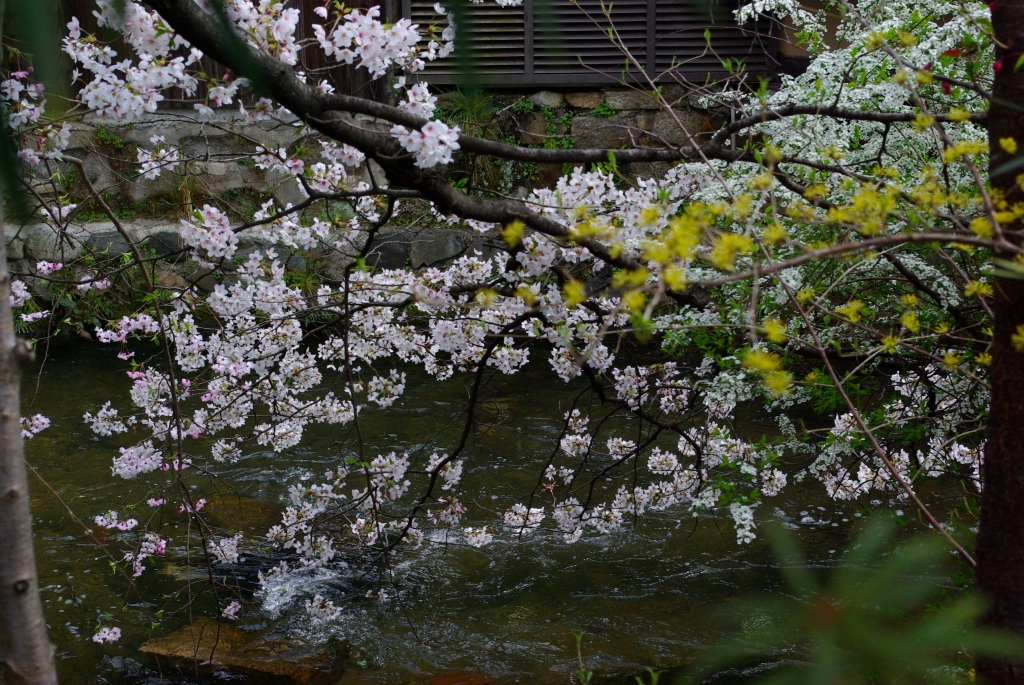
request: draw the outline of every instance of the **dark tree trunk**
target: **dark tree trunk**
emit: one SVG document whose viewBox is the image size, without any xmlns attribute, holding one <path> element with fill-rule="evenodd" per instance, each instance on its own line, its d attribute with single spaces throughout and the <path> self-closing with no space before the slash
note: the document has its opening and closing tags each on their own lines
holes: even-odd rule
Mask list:
<svg viewBox="0 0 1024 685">
<path fill-rule="evenodd" d="M 3 205 L 0 197 L 0 674 L 5 685 L 57 685 L 53 649 L 49 641 L 39 593 L 34 555 L 28 487 L 20 418 L 20 385 L 23 366 L 33 359 L 31 346 L 16 336 L 9 297 L 11 280 L 6 259 L 6 241 L 3 237 Z"/>
<path fill-rule="evenodd" d="M 977 583 L 991 605 L 985 620 L 991 625 L 1024 634 L 1024 352 L 1015 349 L 1011 338 L 1024 323 L 1024 280 L 1017 278 L 996 278 L 994 286 L 994 335 L 991 374 L 992 395 L 984 467 L 984 487 L 977 547 Z M 1024 71 L 1015 72 L 1015 63 L 1024 50 L 1024 0 L 1000 0 L 991 4 L 996 38 L 1006 47 L 996 49 L 997 68 L 995 72 L 994 99 L 989 113 L 990 167 L 992 171 L 1014 158 L 1001 150 L 999 140 L 1012 137 L 1019 145 L 1018 155 L 1024 152 Z M 977 670 L 984 680 L 995 685 L 1024 682 L 1024 663 L 980 662 Z M 1015 179 L 1024 169 L 1017 169 L 991 178 L 992 187 L 1002 192 L 1011 204 L 1024 201 L 1024 196 Z M 1011 241 L 1019 244 L 1024 226 L 1019 223 L 1005 227 Z"/>
<path fill-rule="evenodd" d="M 49 641 L 39 591 L 34 554 L 27 475 L 21 431 L 20 400 L 20 382 L 24 366 L 32 360 L 32 346 L 17 337 L 10 304 L 11 278 L 7 263 L 3 194 L 0 194 L 0 678 L 7 685 L 57 685 L 53 648 Z M 3 30 L 6 5 L 5 0 L 0 0 L 0 36 Z M 0 182 L 0 193 L 5 189 Z"/>
</svg>

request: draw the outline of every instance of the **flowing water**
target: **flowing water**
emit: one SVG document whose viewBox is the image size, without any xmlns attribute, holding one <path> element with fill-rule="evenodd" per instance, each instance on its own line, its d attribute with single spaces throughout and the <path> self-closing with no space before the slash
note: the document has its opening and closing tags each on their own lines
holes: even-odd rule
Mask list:
<svg viewBox="0 0 1024 685">
<path fill-rule="evenodd" d="M 763 538 L 739 547 L 731 522 L 708 516 L 697 519 L 681 508 L 646 516 L 617 533 L 597 538 L 591 533 L 569 546 L 555 532 L 541 531 L 519 540 L 509 535 L 480 550 L 436 536 L 418 551 L 404 550 L 394 561 L 395 586 L 386 602 L 365 598 L 367 563 L 356 554 L 348 567 L 312 580 L 277 612 L 256 603 L 243 611 L 240 628 L 316 643 L 350 645 L 339 681 L 377 683 L 446 682 L 439 673 L 468 672 L 490 677 L 497 683 L 567 683 L 578 664 L 574 631 L 584 631 L 583 660 L 598 676 L 623 677 L 649 667 L 670 668 L 684 663 L 715 634 L 716 621 L 732 599 L 760 591 L 782 591 Z M 145 641 L 187 624 L 189 613 L 180 611 L 189 574 L 184 563 L 185 518 L 170 514 L 164 530 L 171 538 L 167 557 L 157 559 L 137 582 L 140 597 L 112 567 L 108 555 L 70 516 L 65 505 L 85 523 L 108 509 L 145 501 L 144 481 L 113 480 L 110 460 L 129 439 L 94 437 L 81 417 L 109 400 L 127 411 L 126 363 L 118 360 L 113 349 L 82 344 L 52 349 L 40 375 L 29 373 L 24 384 L 25 412 L 47 414 L 54 424 L 27 444 L 27 460 L 60 496 L 60 501 L 31 475 L 40 582 L 62 683 L 134 681 L 152 665 L 136 649 Z M 541 360 L 520 375 L 495 378 L 486 388 L 481 420 L 466 455 L 464 490 L 470 509 L 466 524 L 490 518 L 529 495 L 558 438 L 560 417 L 580 390 L 560 382 Z M 222 478 L 192 481 L 209 503 L 206 512 L 216 524 L 258 537 L 278 518 L 289 482 L 336 467 L 357 443 L 349 427 L 310 430 L 300 447 L 283 454 L 252 452 L 234 464 L 217 466 Z M 389 410 L 367 411 L 361 420 L 367 455 L 432 446 L 444 452 L 456 444 L 461 423 L 453 423 L 467 396 L 465 375 L 439 384 L 410 368 L 406 397 Z M 782 519 L 798 530 L 813 566 L 828 566 L 837 557 L 856 520 L 853 513 L 826 499 L 819 484 L 806 482 L 763 504 L 757 519 Z M 333 598 L 345 608 L 342 617 L 326 626 L 311 623 L 301 604 L 316 591 Z M 116 644 L 100 645 L 89 640 L 98 625 L 120 625 L 124 635 Z M 99 536 L 107 551 L 119 558 L 131 533 Z M 749 419 L 743 427 L 746 437 L 774 433 L 773 421 Z M 199 602 L 194 615 L 210 615 L 213 606 Z M 162 625 L 151 627 L 150 620 L 165 606 Z M 141 520 L 152 513 L 144 505 L 134 513 Z M 204 571 L 193 569 L 192 578 L 202 579 Z"/>
</svg>

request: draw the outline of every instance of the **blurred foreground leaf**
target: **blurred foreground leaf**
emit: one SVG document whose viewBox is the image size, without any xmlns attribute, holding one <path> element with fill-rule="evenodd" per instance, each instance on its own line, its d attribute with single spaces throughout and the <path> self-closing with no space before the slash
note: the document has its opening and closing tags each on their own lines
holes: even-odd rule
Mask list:
<svg viewBox="0 0 1024 685">
<path fill-rule="evenodd" d="M 943 596 L 952 561 L 940 538 L 931 535 L 899 546 L 892 544 L 893 526 L 887 522 L 873 520 L 851 545 L 839 566 L 822 585 L 802 557 L 795 534 L 778 526 L 771 531 L 772 546 L 790 595 L 761 596 L 738 604 L 730 618 L 736 636 L 706 651 L 691 678 L 698 682 L 717 672 L 778 660 L 782 664 L 758 682 L 768 684 L 835 685 L 861 683 L 950 683 L 973 679 L 973 670 L 955 667 L 978 657 L 1019 658 L 1024 655 L 1024 642 L 1016 636 L 976 626 L 985 606 L 979 596 L 967 593 Z"/>
</svg>

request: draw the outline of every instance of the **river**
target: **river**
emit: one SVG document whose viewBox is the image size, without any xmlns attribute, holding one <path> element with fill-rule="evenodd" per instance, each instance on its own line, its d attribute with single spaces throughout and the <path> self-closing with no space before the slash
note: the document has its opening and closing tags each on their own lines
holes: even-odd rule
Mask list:
<svg viewBox="0 0 1024 685">
<path fill-rule="evenodd" d="M 336 683 L 443 683 L 447 672 L 472 672 L 501 683 L 566 683 L 577 666 L 575 631 L 583 631 L 582 656 L 597 678 L 621 679 L 650 667 L 671 668 L 684 663 L 715 635 L 717 620 L 731 600 L 758 591 L 778 591 L 782 586 L 762 536 L 749 545 L 738 546 L 732 522 L 705 515 L 698 519 L 682 508 L 646 516 L 619 532 L 566 545 L 556 532 L 540 531 L 522 540 L 507 536 L 480 550 L 445 542 L 440 534 L 419 550 L 404 550 L 395 560 L 396 587 L 384 603 L 353 592 L 366 570 L 357 554 L 348 567 L 323 576 L 277 613 L 257 603 L 241 613 L 241 628 L 320 645 L 332 637 L 350 647 Z M 153 677 L 152 663 L 138 653 L 140 644 L 188 623 L 188 613 L 168 611 L 182 603 L 184 523 L 168 523 L 169 550 L 137 581 L 142 600 L 111 567 L 110 559 L 39 480 L 30 476 L 42 593 L 62 683 L 133 682 Z M 143 481 L 114 480 L 109 464 L 126 439 L 94 437 L 81 417 L 109 400 L 128 410 L 126 366 L 112 347 L 63 343 L 50 350 L 41 374 L 32 369 L 23 383 L 25 412 L 47 414 L 53 426 L 27 443 L 27 460 L 80 519 L 90 524 L 95 515 L 144 497 Z M 517 376 L 496 378 L 487 388 L 481 421 L 467 456 L 464 481 L 470 524 L 525 498 L 534 485 L 559 433 L 559 417 L 579 389 L 560 382 L 541 360 Z M 256 537 L 277 521 L 288 482 L 335 467 L 354 441 L 347 427 L 310 431 L 300 447 L 281 454 L 254 452 L 218 471 L 235 491 L 212 479 L 196 483 L 214 522 Z M 435 438 L 438 449 L 450 449 L 457 437 L 451 422 L 466 399 L 465 375 L 440 384 L 411 369 L 405 398 L 389 410 L 368 411 L 362 420 L 368 455 L 416 448 Z M 758 509 L 758 520 L 779 519 L 798 530 L 813 566 L 832 565 L 856 522 L 854 506 L 832 503 L 817 483 L 804 481 Z M 326 625 L 312 624 L 300 604 L 315 591 L 348 596 L 342 617 Z M 120 626 L 124 635 L 114 644 L 97 645 L 89 638 L 100 624 Z M 773 434 L 776 425 L 767 418 L 748 420 L 741 430 L 748 435 Z M 117 534 L 100 537 L 113 556 L 124 553 Z M 169 608 L 160 626 L 149 623 L 163 606 Z M 196 616 L 210 608 L 199 603 Z"/>
</svg>

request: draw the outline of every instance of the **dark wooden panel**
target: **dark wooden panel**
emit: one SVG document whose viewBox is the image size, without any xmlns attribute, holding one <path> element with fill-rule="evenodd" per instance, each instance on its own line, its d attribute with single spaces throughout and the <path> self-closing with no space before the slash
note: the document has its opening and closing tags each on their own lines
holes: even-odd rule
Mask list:
<svg viewBox="0 0 1024 685">
<path fill-rule="evenodd" d="M 737 7 L 734 3 L 709 3 L 698 0 L 661 1 L 657 3 L 655 67 L 659 73 L 671 69 L 691 72 L 703 68 L 720 67 L 725 58 L 743 61 L 748 71 L 757 74 L 765 74 L 774 58 L 774 47 L 758 34 L 759 26 L 737 27 L 732 11 Z"/>
<path fill-rule="evenodd" d="M 491 86 L 612 84 L 624 78 L 628 81 L 642 80 L 645 75 L 630 64 L 617 43 L 622 43 L 648 76 L 662 80 L 680 78 L 691 81 L 728 78 L 723 62 L 727 59 L 742 61 L 748 74 L 769 75 L 775 66 L 775 44 L 763 26 L 737 27 L 733 15 L 737 0 L 610 0 L 602 7 L 601 0 L 525 0 L 522 8 L 501 8 L 489 0 L 467 6 L 468 29 L 474 39 L 473 64 L 475 80 Z M 429 63 L 420 78 L 441 85 L 457 84 L 460 80 L 453 60 Z M 404 0 L 404 14 L 425 25 L 435 20 L 431 0 Z M 616 41 L 609 39 L 609 25 L 614 25 Z M 711 50 L 704 33 L 710 34 Z"/>
<path fill-rule="evenodd" d="M 595 70 L 611 73 L 613 78 L 627 66 L 626 54 L 615 45 L 620 42 L 641 65 L 646 62 L 648 0 L 619 0 L 604 3 L 605 11 L 610 7 L 610 22 L 602 9 L 600 0 L 579 0 L 575 4 L 562 0 L 534 0 L 535 10 L 534 35 L 535 73 L 562 73 Z M 615 42 L 609 37 L 608 30 L 614 25 Z"/>
<path fill-rule="evenodd" d="M 473 71 L 477 74 L 524 74 L 526 68 L 525 11 L 524 7 L 503 8 L 490 1 L 484 4 L 469 5 L 465 9 L 465 26 L 456 27 L 460 37 L 468 37 Z M 409 9 L 411 20 L 420 26 L 421 34 L 425 34 L 427 26 L 434 26 L 440 31 L 448 25 L 447 17 L 437 15 L 433 8 L 434 2 L 430 0 L 410 0 Z M 455 54 L 446 58 L 427 63 L 426 73 L 432 75 L 453 75 L 459 73 Z"/>
</svg>

